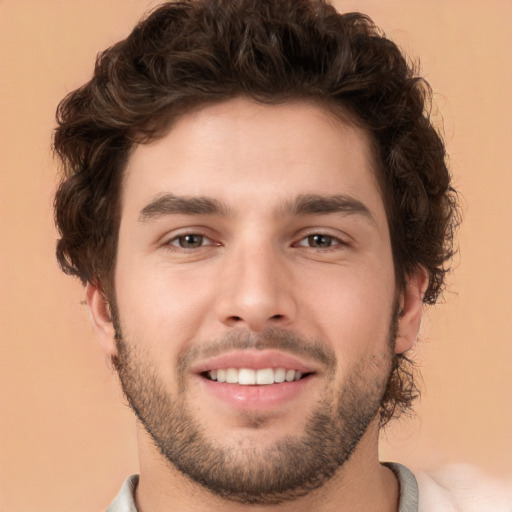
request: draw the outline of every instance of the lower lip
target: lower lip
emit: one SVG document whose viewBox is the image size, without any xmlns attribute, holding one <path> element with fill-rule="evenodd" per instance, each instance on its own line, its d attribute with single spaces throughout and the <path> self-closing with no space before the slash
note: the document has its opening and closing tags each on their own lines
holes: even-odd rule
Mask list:
<svg viewBox="0 0 512 512">
<path fill-rule="evenodd" d="M 280 406 L 297 398 L 311 382 L 313 376 L 309 375 L 297 381 L 280 383 L 269 385 L 244 385 L 221 383 L 201 377 L 202 381 L 208 392 L 220 400 L 236 408 L 244 410 L 267 410 Z"/>
</svg>

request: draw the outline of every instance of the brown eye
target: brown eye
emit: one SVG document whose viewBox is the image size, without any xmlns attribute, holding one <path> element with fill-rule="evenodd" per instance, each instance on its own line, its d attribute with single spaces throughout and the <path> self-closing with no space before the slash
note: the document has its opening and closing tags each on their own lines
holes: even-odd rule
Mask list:
<svg viewBox="0 0 512 512">
<path fill-rule="evenodd" d="M 314 234 L 306 237 L 307 243 L 309 247 L 318 248 L 328 248 L 333 246 L 337 242 L 335 238 L 327 235 L 319 234 Z"/>
<path fill-rule="evenodd" d="M 185 234 L 187 235 L 182 235 L 175 238 L 171 241 L 171 245 L 178 246 L 185 249 L 193 249 L 201 247 L 204 245 L 206 237 L 204 235 L 194 234 Z"/>
</svg>

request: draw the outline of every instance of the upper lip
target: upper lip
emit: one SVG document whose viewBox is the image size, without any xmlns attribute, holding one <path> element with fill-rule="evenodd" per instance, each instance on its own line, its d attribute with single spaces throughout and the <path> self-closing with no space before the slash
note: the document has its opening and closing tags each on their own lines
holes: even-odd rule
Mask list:
<svg viewBox="0 0 512 512">
<path fill-rule="evenodd" d="M 212 370 L 232 368 L 249 368 L 254 370 L 269 368 L 281 368 L 297 370 L 303 373 L 314 373 L 318 371 L 318 364 L 304 361 L 297 357 L 291 354 L 275 350 L 263 350 L 245 349 L 225 353 L 205 360 L 192 365 L 191 370 L 195 373 L 203 373 Z"/>
</svg>

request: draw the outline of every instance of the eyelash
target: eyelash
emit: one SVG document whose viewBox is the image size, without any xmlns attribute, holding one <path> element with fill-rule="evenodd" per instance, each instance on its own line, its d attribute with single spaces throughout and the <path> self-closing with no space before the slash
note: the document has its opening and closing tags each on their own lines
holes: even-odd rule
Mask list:
<svg viewBox="0 0 512 512">
<path fill-rule="evenodd" d="M 187 233 L 176 236 L 167 242 L 166 245 L 176 249 L 191 250 L 197 249 L 203 247 L 206 245 L 221 245 L 214 242 L 205 235 L 200 233 Z M 201 238 L 201 244 L 196 247 L 184 247 L 180 242 L 184 241 L 188 237 L 194 237 Z M 212 243 L 204 244 L 203 243 L 206 239 Z"/>
<path fill-rule="evenodd" d="M 339 238 L 332 235 L 319 232 L 315 232 L 303 237 L 297 242 L 292 245 L 295 247 L 305 247 L 317 250 L 331 250 L 338 246 L 347 246 L 348 244 Z M 200 233 L 186 233 L 174 237 L 165 244 L 166 245 L 173 248 L 187 250 L 192 250 L 199 249 L 206 246 L 211 246 L 220 245 L 220 243 L 215 243 L 205 235 Z M 199 245 L 186 247 L 182 243 L 189 237 L 200 238 Z M 315 246 L 312 244 L 321 242 L 320 238 L 330 243 L 327 247 Z M 306 245 L 304 242 L 308 243 L 310 245 Z M 203 243 L 206 241 L 211 243 Z"/>
<path fill-rule="evenodd" d="M 347 246 L 348 244 L 339 238 L 325 233 L 320 232 L 316 232 L 305 236 L 301 238 L 299 242 L 293 245 L 300 247 L 307 247 L 312 249 L 321 250 L 331 250 L 339 246 Z M 331 243 L 326 247 L 314 246 L 310 244 L 314 243 L 318 243 L 318 239 L 316 242 L 313 241 L 317 238 L 321 238 L 326 239 Z M 302 242 L 306 241 L 311 245 L 304 245 Z"/>
</svg>

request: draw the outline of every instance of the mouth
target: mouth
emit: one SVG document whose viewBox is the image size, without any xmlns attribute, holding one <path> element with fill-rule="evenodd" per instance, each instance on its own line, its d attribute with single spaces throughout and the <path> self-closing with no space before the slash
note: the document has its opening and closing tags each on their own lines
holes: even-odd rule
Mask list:
<svg viewBox="0 0 512 512">
<path fill-rule="evenodd" d="M 203 388 L 209 397 L 216 403 L 222 402 L 237 410 L 258 411 L 282 410 L 283 406 L 293 404 L 307 396 L 306 390 L 311 390 L 322 368 L 318 363 L 297 357 L 292 354 L 274 350 L 249 350 L 221 354 L 216 357 L 200 362 L 192 368 L 192 372 L 199 378 Z"/>
<path fill-rule="evenodd" d="M 265 386 L 290 382 L 298 381 L 312 375 L 313 372 L 303 372 L 295 369 L 279 367 L 280 368 L 264 368 L 260 369 L 246 368 L 223 368 L 213 369 L 202 373 L 201 375 L 208 380 L 221 383 L 236 384 L 243 386 Z"/>
</svg>

